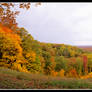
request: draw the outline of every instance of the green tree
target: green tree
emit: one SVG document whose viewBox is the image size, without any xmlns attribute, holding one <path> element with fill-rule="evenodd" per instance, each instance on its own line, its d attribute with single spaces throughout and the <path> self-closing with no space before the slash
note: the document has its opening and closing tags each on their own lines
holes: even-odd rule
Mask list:
<svg viewBox="0 0 92 92">
<path fill-rule="evenodd" d="M 76 67 L 75 68 L 78 74 L 78 75 L 82 75 L 83 69 L 83 63 L 81 58 L 79 57 L 77 57 L 76 60 Z"/>
<path fill-rule="evenodd" d="M 56 65 L 55 69 L 58 73 L 61 69 L 65 69 L 63 70 L 67 71 L 67 60 L 63 57 L 65 56 L 58 56 L 57 58 L 56 56 L 55 62 L 56 60 Z"/>
<path fill-rule="evenodd" d="M 30 71 L 32 73 L 40 73 L 41 71 L 41 64 L 40 60 L 36 55 L 35 61 L 30 60 L 27 62 L 29 62 L 26 67 L 27 67 L 28 71 Z"/>
</svg>

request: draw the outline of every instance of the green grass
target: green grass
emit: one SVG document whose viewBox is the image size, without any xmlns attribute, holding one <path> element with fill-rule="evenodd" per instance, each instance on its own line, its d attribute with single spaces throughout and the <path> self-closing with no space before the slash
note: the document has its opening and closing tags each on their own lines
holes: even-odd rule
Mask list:
<svg viewBox="0 0 92 92">
<path fill-rule="evenodd" d="M 92 88 L 92 84 L 87 82 L 84 81 L 86 80 L 73 80 L 75 79 L 71 80 L 67 79 L 69 80 L 64 80 L 56 81 L 58 80 L 49 82 L 46 84 L 49 86 L 57 87 L 56 86 L 62 89 L 62 88 L 67 89 L 67 88 L 70 89 L 86 89 L 90 88 L 91 89 Z"/>
<path fill-rule="evenodd" d="M 13 70 L 1 67 L 0 68 L 0 89 L 92 89 L 92 79 L 81 79 L 67 78 L 63 78 L 57 77 L 47 76 L 40 74 L 30 74 L 22 72 L 20 72 Z"/>
</svg>

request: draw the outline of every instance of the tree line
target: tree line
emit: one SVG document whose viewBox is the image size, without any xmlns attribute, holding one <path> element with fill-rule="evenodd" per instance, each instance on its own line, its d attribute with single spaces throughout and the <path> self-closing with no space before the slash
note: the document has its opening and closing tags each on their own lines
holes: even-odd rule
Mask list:
<svg viewBox="0 0 92 92">
<path fill-rule="evenodd" d="M 92 52 L 85 51 L 75 46 L 67 45 L 63 44 L 47 43 L 40 42 L 34 39 L 31 34 L 29 34 L 27 30 L 24 28 L 19 28 L 16 22 L 16 15 L 20 14 L 19 13 L 19 11 L 13 11 L 12 12 L 11 7 L 13 7 L 17 4 L 9 3 L 1 3 L 0 6 L 1 6 L 0 9 L 0 66 L 10 68 L 18 71 L 30 73 L 41 73 L 47 75 L 58 76 L 65 77 L 63 76 L 70 77 L 79 77 L 85 75 L 87 75 L 92 72 Z M 30 3 L 22 3 L 24 4 L 19 4 L 19 7 L 29 9 L 30 7 Z"/>
</svg>

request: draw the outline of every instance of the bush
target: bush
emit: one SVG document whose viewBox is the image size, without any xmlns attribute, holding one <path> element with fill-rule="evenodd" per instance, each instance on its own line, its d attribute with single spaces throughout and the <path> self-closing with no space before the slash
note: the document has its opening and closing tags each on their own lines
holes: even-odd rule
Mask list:
<svg viewBox="0 0 92 92">
<path fill-rule="evenodd" d="M 78 75 L 75 69 L 71 69 L 67 74 L 66 76 L 69 77 L 73 78 L 77 78 L 78 76 Z"/>
</svg>

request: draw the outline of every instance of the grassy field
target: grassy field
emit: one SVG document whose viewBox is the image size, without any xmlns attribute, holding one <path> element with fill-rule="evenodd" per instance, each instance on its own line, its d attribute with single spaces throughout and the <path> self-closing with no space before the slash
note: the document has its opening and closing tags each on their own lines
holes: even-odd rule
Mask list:
<svg viewBox="0 0 92 92">
<path fill-rule="evenodd" d="M 12 70 L 5 68 L 1 68 L 0 66 L 0 89 L 92 89 L 92 79 L 87 79 L 83 80 L 85 79 L 81 79 L 65 78 L 55 77 L 42 75 L 40 74 L 31 74 L 20 72 L 14 71 L 16 70 Z"/>
</svg>

